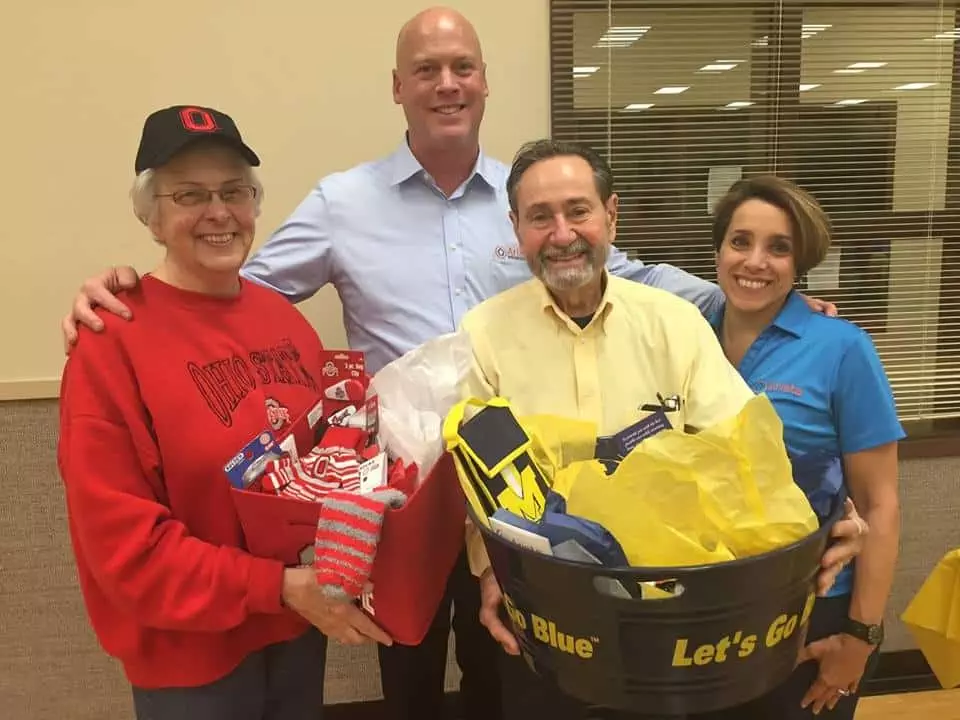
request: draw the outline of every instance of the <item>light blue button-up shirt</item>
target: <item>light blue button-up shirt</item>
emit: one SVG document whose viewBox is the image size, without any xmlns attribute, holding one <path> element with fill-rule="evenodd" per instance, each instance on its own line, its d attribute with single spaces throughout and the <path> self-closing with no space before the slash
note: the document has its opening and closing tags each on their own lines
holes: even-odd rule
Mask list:
<svg viewBox="0 0 960 720">
<path fill-rule="evenodd" d="M 432 338 L 456 330 L 464 314 L 477 303 L 532 277 L 510 224 L 506 183 L 509 167 L 481 153 L 472 174 L 449 198 L 440 190 L 403 142 L 391 156 L 324 177 L 276 232 L 248 261 L 240 273 L 246 278 L 275 289 L 296 303 L 308 298 L 329 282 L 335 284 L 343 306 L 343 320 L 350 348 L 365 352 L 368 371 L 375 372 L 387 363 Z M 613 248 L 607 266 L 612 274 L 668 290 L 698 305 L 707 317 L 723 305 L 723 296 L 718 287 L 670 265 L 646 265 Z"/>
</svg>

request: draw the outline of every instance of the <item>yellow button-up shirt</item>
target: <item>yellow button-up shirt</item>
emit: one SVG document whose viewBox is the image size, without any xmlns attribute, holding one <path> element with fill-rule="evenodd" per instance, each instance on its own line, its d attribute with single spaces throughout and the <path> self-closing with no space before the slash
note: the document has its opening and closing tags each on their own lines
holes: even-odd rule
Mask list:
<svg viewBox="0 0 960 720">
<path fill-rule="evenodd" d="M 694 305 L 665 291 L 609 275 L 599 309 L 583 329 L 559 308 L 541 281 L 535 278 L 484 301 L 465 315 L 461 326 L 469 334 L 475 360 L 465 388 L 466 395 L 486 399 L 495 395 L 508 399 L 517 415 L 553 414 L 597 423 L 600 435 L 613 435 L 665 405 L 672 409 L 665 413 L 673 428 L 706 428 L 738 413 L 754 394 L 725 357 L 713 330 Z M 479 576 L 489 565 L 478 530 L 468 525 L 467 539 L 471 568 Z"/>
</svg>

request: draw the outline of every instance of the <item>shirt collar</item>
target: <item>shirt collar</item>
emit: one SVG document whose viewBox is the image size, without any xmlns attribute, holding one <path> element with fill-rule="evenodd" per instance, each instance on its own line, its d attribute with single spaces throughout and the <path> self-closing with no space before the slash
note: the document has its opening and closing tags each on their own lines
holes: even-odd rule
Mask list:
<svg viewBox="0 0 960 720">
<path fill-rule="evenodd" d="M 606 285 L 603 295 L 590 323 L 586 328 L 581 329 L 556 303 L 553 297 L 541 279 L 536 279 L 538 299 L 540 303 L 541 310 L 545 312 L 550 311 L 557 319 L 561 321 L 572 331 L 578 334 L 599 323 L 602 327 L 605 320 L 615 303 L 615 294 L 611 289 L 610 277 L 604 268 L 604 281 Z"/>
<path fill-rule="evenodd" d="M 397 185 L 402 183 L 419 173 L 423 172 L 423 167 L 412 153 L 407 142 L 406 137 L 404 139 L 391 158 L 391 175 L 390 179 L 391 185 Z"/>
<path fill-rule="evenodd" d="M 391 157 L 391 170 L 390 181 L 391 185 L 398 185 L 421 173 L 426 175 L 426 171 L 413 154 L 408 143 L 408 139 L 405 133 L 404 139 Z M 491 189 L 496 189 L 497 177 L 495 164 L 486 156 L 481 146 L 474 168 L 464 184 L 469 183 L 475 176 L 479 176 Z"/>
<path fill-rule="evenodd" d="M 811 316 L 815 312 L 810 308 L 802 295 L 795 291 L 791 291 L 784 305 L 774 320 L 773 325 L 788 333 L 801 337 Z"/>
<path fill-rule="evenodd" d="M 795 291 L 790 291 L 783 306 L 770 325 L 797 337 L 802 336 L 811 315 L 815 312 L 809 306 L 801 294 Z M 724 315 L 725 304 L 709 318 L 709 322 L 718 336 L 721 328 Z"/>
</svg>

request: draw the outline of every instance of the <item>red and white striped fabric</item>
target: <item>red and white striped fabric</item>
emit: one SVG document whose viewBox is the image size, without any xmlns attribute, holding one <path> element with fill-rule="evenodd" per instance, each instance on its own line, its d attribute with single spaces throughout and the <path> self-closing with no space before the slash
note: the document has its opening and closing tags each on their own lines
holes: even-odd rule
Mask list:
<svg viewBox="0 0 960 720">
<path fill-rule="evenodd" d="M 341 447 L 317 447 L 301 459 L 301 469 L 307 483 L 320 483 L 325 486 L 332 484 L 334 489 L 338 488 L 350 492 L 358 492 L 360 487 L 359 469 L 360 461 L 355 450 Z"/>
<path fill-rule="evenodd" d="M 292 460 L 289 456 L 285 455 L 280 458 L 271 460 L 267 464 L 261 483 L 265 489 L 278 494 L 283 492 L 289 485 L 297 480 L 298 474 L 297 470 Z"/>
<path fill-rule="evenodd" d="M 338 490 L 349 492 L 358 492 L 360 488 L 360 478 L 359 473 L 360 459 L 354 450 L 340 447 L 327 447 L 315 449 L 298 461 L 294 461 L 290 456 L 286 455 L 267 464 L 261 483 L 264 490 L 276 494 L 312 502 L 320 502 L 331 492 Z"/>
</svg>

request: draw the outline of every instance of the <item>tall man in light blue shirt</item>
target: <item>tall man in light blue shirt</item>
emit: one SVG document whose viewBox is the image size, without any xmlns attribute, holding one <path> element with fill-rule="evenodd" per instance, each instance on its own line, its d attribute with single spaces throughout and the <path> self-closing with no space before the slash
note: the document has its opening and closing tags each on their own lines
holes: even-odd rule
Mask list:
<svg viewBox="0 0 960 720">
<path fill-rule="evenodd" d="M 409 126 L 406 136 L 391 156 L 324 178 L 242 270 L 244 277 L 280 291 L 294 303 L 306 299 L 330 282 L 340 294 L 349 346 L 365 352 L 371 372 L 435 336 L 454 331 L 465 313 L 481 301 L 531 277 L 509 221 L 505 186 L 508 168 L 480 151 L 479 134 L 487 93 L 485 67 L 476 31 L 458 12 L 437 7 L 418 14 L 399 32 L 393 99 L 402 106 Z M 426 640 L 420 647 L 379 646 L 384 697 L 392 720 L 443 717 L 443 684 L 452 602 L 458 662 L 462 671 L 461 694 L 466 720 L 494 720 L 500 717 L 497 647 L 479 621 L 479 589 L 463 557 L 449 580 L 447 597 Z M 670 291 L 696 304 L 709 316 L 721 306 L 724 297 L 717 287 L 669 265 L 647 266 L 613 249 L 608 263 L 609 272 Z M 68 348 L 75 341 L 77 321 L 98 330 L 103 326 L 90 307 L 97 304 L 121 315 L 130 315 L 112 293 L 137 282 L 133 268 L 115 268 L 86 282 L 62 326 Z"/>
</svg>

